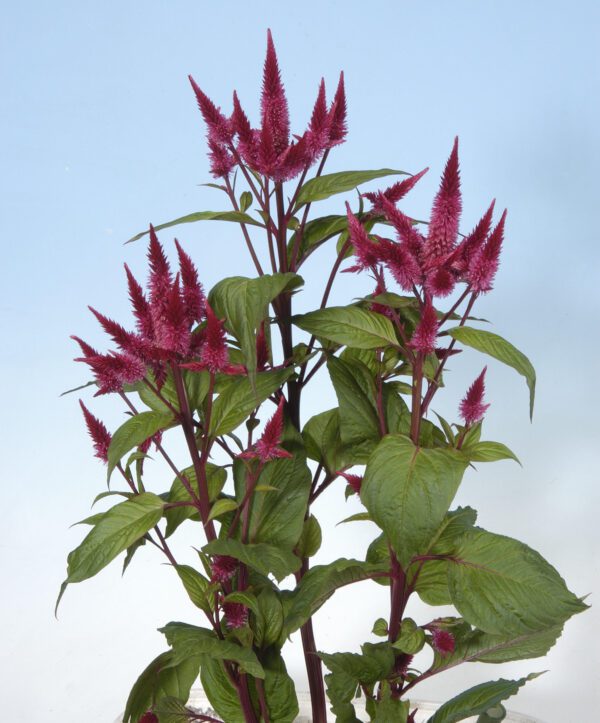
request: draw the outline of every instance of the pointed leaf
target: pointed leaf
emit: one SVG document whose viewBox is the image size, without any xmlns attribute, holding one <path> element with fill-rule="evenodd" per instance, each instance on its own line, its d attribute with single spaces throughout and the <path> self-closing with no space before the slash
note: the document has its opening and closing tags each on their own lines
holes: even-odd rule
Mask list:
<svg viewBox="0 0 600 723">
<path fill-rule="evenodd" d="M 391 175 L 409 175 L 402 171 L 387 169 L 368 171 L 347 171 L 323 175 L 309 180 L 305 183 L 301 189 L 296 202 L 296 208 L 307 203 L 325 199 L 333 195 L 352 190 L 362 183 Z"/>
<path fill-rule="evenodd" d="M 311 312 L 293 318 L 294 325 L 320 338 L 340 344 L 362 349 L 372 349 L 390 346 L 399 346 L 392 324 L 388 318 L 380 314 L 355 306 L 331 307 Z"/>
<path fill-rule="evenodd" d="M 261 574 L 266 576 L 272 573 L 278 581 L 299 569 L 301 562 L 299 558 L 290 551 L 278 548 L 264 543 L 246 544 L 234 539 L 219 539 L 209 543 L 202 548 L 205 553 L 211 555 L 224 555 L 233 557 Z"/>
<path fill-rule="evenodd" d="M 164 223 L 154 226 L 154 230 L 157 232 L 164 229 L 178 225 L 206 220 L 215 220 L 228 221 L 250 225 L 259 226 L 263 226 L 263 224 L 253 218 L 246 213 L 234 211 L 205 211 L 192 213 L 169 222 Z M 135 242 L 149 233 L 149 229 L 135 235 L 125 243 Z"/>
<path fill-rule="evenodd" d="M 116 430 L 112 437 L 108 450 L 108 466 L 107 470 L 109 479 L 112 472 L 123 456 L 132 449 L 138 446 L 157 432 L 165 429 L 174 423 L 173 414 L 152 411 L 140 413 L 130 418 Z"/>
</svg>

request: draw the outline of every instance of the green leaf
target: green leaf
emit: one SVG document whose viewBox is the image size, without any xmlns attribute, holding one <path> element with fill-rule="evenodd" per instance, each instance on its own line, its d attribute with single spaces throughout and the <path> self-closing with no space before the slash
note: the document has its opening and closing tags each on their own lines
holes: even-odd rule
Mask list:
<svg viewBox="0 0 600 723">
<path fill-rule="evenodd" d="M 331 357 L 327 363 L 329 374 L 338 399 L 341 443 L 347 451 L 346 462 L 366 463 L 380 437 L 380 430 L 375 398 L 376 392 L 374 379 L 368 368 L 359 361 L 344 361 L 336 357 Z"/>
<path fill-rule="evenodd" d="M 67 584 L 76 583 L 91 578 L 110 563 L 120 553 L 127 549 L 156 525 L 161 518 L 164 504 L 161 498 L 151 493 L 144 493 L 118 504 L 106 512 L 84 539 L 79 546 L 67 556 L 67 577 L 63 584 L 56 606 L 58 606 Z"/>
<path fill-rule="evenodd" d="M 263 575 L 268 576 L 271 572 L 279 582 L 288 575 L 298 570 L 301 563 L 300 559 L 290 551 L 263 543 L 246 544 L 234 539 L 218 539 L 209 543 L 202 548 L 207 555 L 226 555 L 234 558 Z"/>
<path fill-rule="evenodd" d="M 393 720 L 396 723 L 407 723 L 410 705 L 408 700 L 404 700 L 392 699 L 388 686 L 383 694 L 381 700 L 374 702 L 374 716 L 372 719 L 373 723 L 388 723 Z"/>
<path fill-rule="evenodd" d="M 368 644 L 361 646 L 362 654 L 344 652 L 331 654 L 321 652 L 317 653 L 329 670 L 333 673 L 344 673 L 356 681 L 366 685 L 373 684 L 388 677 L 394 666 L 395 656 L 391 644 L 386 643 Z"/>
<path fill-rule="evenodd" d="M 407 566 L 412 557 L 423 551 L 442 522 L 461 482 L 468 461 L 457 451 L 446 449 L 428 449 L 416 447 L 408 437 L 397 435 L 389 435 L 380 442 L 368 462 L 361 489 L 361 500 L 375 521 L 385 533 L 397 554 L 401 565 Z"/>
<path fill-rule="evenodd" d="M 250 610 L 252 610 L 256 615 L 259 609 L 257 599 L 255 595 L 246 591 L 235 591 L 230 593 L 223 598 L 224 602 L 229 602 L 240 603 Z"/>
<path fill-rule="evenodd" d="M 212 520 L 228 512 L 230 512 L 238 508 L 238 503 L 234 500 L 230 498 L 223 498 L 216 501 L 213 505 L 210 512 L 208 520 Z"/>
<path fill-rule="evenodd" d="M 325 675 L 325 681 L 327 688 L 327 694 L 331 703 L 331 710 L 336 717 L 336 723 L 360 723 L 360 721 L 356 716 L 354 707 L 351 702 L 355 696 L 357 685 L 355 680 L 350 676 L 342 672 L 338 672 Z"/>
<path fill-rule="evenodd" d="M 219 639 L 213 631 L 180 622 L 171 622 L 159 630 L 166 636 L 168 644 L 173 648 L 173 659 L 176 664 L 184 660 L 202 655 L 208 655 L 215 659 L 233 661 L 238 663 L 242 669 L 250 675 L 259 678 L 264 678 L 264 671 L 255 654 L 250 648 L 244 648 L 230 641 Z"/>
<path fill-rule="evenodd" d="M 311 514 L 305 521 L 300 539 L 298 543 L 296 553 L 301 558 L 309 558 L 315 555 L 321 546 L 322 538 L 321 528 L 316 517 Z"/>
<path fill-rule="evenodd" d="M 167 521 L 165 536 L 169 538 L 181 523 L 190 518 L 199 521 L 199 516 L 196 508 L 191 506 L 181 506 L 167 509 L 164 515 Z M 209 501 L 213 502 L 219 495 L 226 481 L 227 475 L 226 469 L 207 462 L 206 469 L 207 482 L 209 497 Z M 191 500 L 189 493 L 178 476 L 173 482 L 167 498 L 167 502 L 182 502 Z M 194 466 L 181 470 L 182 475 L 186 478 L 193 490 L 198 489 Z"/>
<path fill-rule="evenodd" d="M 410 655 L 414 655 L 423 648 L 425 641 L 425 632 L 410 618 L 406 618 L 402 620 L 400 634 L 396 641 L 393 644 L 393 648 L 401 651 Z"/>
<path fill-rule="evenodd" d="M 209 295 L 209 301 L 217 316 L 225 319 L 225 327 L 240 344 L 244 362 L 252 381 L 255 377 L 257 360 L 256 338 L 261 322 L 267 317 L 269 304 L 284 291 L 292 291 L 303 284 L 302 277 L 292 273 L 270 275 L 266 274 L 257 278 L 233 277 L 222 280 L 213 288 Z"/>
<path fill-rule="evenodd" d="M 511 459 L 520 464 L 518 457 L 505 445 L 499 442 L 485 441 L 462 447 L 463 452 L 471 461 L 478 462 L 490 462 L 505 459 Z"/>
<path fill-rule="evenodd" d="M 240 704 L 238 692 L 231 682 L 224 668 L 222 661 L 206 655 L 201 657 L 201 684 L 212 706 L 221 718 L 228 723 L 245 723 L 245 717 Z"/>
<path fill-rule="evenodd" d="M 158 715 L 159 723 L 188 723 L 189 719 L 189 712 L 185 705 L 179 699 L 172 697 L 166 697 L 154 706 L 153 712 Z"/>
<path fill-rule="evenodd" d="M 441 706 L 433 716 L 429 718 L 428 723 L 456 723 L 469 717 L 484 713 L 493 706 L 517 693 L 519 689 L 528 681 L 538 677 L 539 673 L 516 680 L 509 680 L 501 679 L 477 685 L 460 694 Z"/>
<path fill-rule="evenodd" d="M 210 424 L 210 435 L 219 436 L 232 432 L 248 417 L 250 413 L 282 385 L 295 372 L 291 367 L 277 370 L 260 372 L 256 375 L 254 389 L 248 377 L 236 377 L 214 401 Z"/>
<path fill-rule="evenodd" d="M 147 710 L 154 704 L 167 697 L 173 697 L 183 702 L 188 700 L 191 688 L 198 675 L 200 659 L 196 656 L 174 665 L 172 651 L 167 651 L 155 658 L 141 674 L 133 686 L 128 698 L 123 719 L 123 723 L 136 723 Z"/>
<path fill-rule="evenodd" d="M 378 618 L 375 622 L 372 629 L 372 634 L 382 637 L 387 637 L 388 633 L 388 622 L 383 618 Z"/>
<path fill-rule="evenodd" d="M 194 605 L 208 614 L 212 613 L 212 606 L 209 593 L 210 582 L 200 574 L 197 570 L 190 566 L 186 565 L 177 565 L 175 568 L 191 601 Z"/>
<path fill-rule="evenodd" d="M 274 590 L 269 587 L 264 587 L 257 596 L 257 603 L 258 609 L 251 621 L 251 627 L 255 636 L 255 644 L 262 648 L 267 648 L 277 642 L 280 638 L 282 634 L 284 619 L 284 615 L 282 603 L 279 594 Z"/>
<path fill-rule="evenodd" d="M 537 552 L 517 540 L 476 528 L 465 533 L 461 538 L 452 561 L 448 566 L 448 582 L 453 604 L 464 618 L 471 624 L 490 634 L 501 635 L 518 634 L 546 630 L 557 626 L 573 615 L 586 609 L 586 605 L 568 590 L 558 572 Z"/>
<path fill-rule="evenodd" d="M 329 239 L 347 229 L 347 215 L 330 215 L 310 220 L 305 224 L 299 249 L 298 258 L 304 259 L 324 242 Z M 297 230 L 291 237 L 288 243 L 288 253 L 291 253 L 295 247 L 297 242 Z"/>
<path fill-rule="evenodd" d="M 337 525 L 343 524 L 355 521 L 373 521 L 369 513 L 365 512 L 359 512 L 345 518 L 336 524 Z"/>
<path fill-rule="evenodd" d="M 145 536 L 135 541 L 127 550 L 126 555 L 123 563 L 122 574 L 123 575 L 131 562 L 135 554 L 140 547 L 144 546 L 146 541 Z"/>
<path fill-rule="evenodd" d="M 450 336 L 465 345 L 487 354 L 512 367 L 525 378 L 530 394 L 530 418 L 532 417 L 534 404 L 536 377 L 535 370 L 527 357 L 510 343 L 500 336 L 490 332 L 464 326 L 450 329 L 447 332 Z"/>
<path fill-rule="evenodd" d="M 368 579 L 374 574 L 382 572 L 384 568 L 380 565 L 368 563 L 356 560 L 341 558 L 332 563 L 313 567 L 304 576 L 296 588 L 289 596 L 284 629 L 285 634 L 289 635 L 299 629 L 331 596 L 337 588 L 356 582 Z"/>
<path fill-rule="evenodd" d="M 244 191 L 240 196 L 240 203 L 239 203 L 241 211 L 244 212 L 252 205 L 253 198 L 252 193 L 248 191 Z"/>
<path fill-rule="evenodd" d="M 172 425 L 174 421 L 171 413 L 164 413 L 152 411 L 139 413 L 130 418 L 116 430 L 112 437 L 108 450 L 108 464 L 107 471 L 109 479 L 112 472 L 123 456 L 132 449 L 138 446 L 158 431 L 163 430 Z"/>
<path fill-rule="evenodd" d="M 355 348 L 364 349 L 372 349 L 398 345 L 393 325 L 388 318 L 380 314 L 355 306 L 346 306 L 342 307 L 330 307 L 294 317 L 293 321 L 295 325 L 319 338 Z"/>
<path fill-rule="evenodd" d="M 305 425 L 302 432 L 308 457 L 322 464 L 326 471 L 332 473 L 347 466 L 345 460 L 347 453 L 341 439 L 340 420 L 339 409 L 335 408 L 311 417 Z"/>
<path fill-rule="evenodd" d="M 155 232 L 178 225 L 206 220 L 215 220 L 228 221 L 250 225 L 259 226 L 263 226 L 263 224 L 245 213 L 233 211 L 203 211 L 189 214 L 171 221 L 154 226 Z M 135 235 L 125 243 L 130 243 L 136 241 L 148 234 L 150 230 L 146 230 Z"/>
<path fill-rule="evenodd" d="M 279 723 L 292 723 L 297 719 L 299 708 L 294 684 L 287 672 L 284 660 L 278 651 L 271 649 L 264 653 L 263 660 L 265 675 L 264 687 L 266 702 L 270 720 Z"/>
<path fill-rule="evenodd" d="M 349 171 L 327 174 L 311 179 L 305 183 L 301 189 L 296 202 L 296 209 L 304 204 L 325 199 L 333 195 L 349 191 L 366 182 L 391 175 L 409 175 L 402 171 L 387 169 L 368 171 Z"/>
</svg>

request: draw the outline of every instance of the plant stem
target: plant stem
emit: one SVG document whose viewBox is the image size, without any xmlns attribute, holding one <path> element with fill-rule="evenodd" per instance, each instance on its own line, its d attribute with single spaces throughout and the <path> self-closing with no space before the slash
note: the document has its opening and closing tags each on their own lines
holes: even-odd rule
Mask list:
<svg viewBox="0 0 600 723">
<path fill-rule="evenodd" d="M 259 260 L 257 256 L 248 232 L 246 224 L 240 222 L 240 226 L 247 246 L 258 274 L 262 276 L 264 273 Z M 235 211 L 239 211 L 239 206 L 228 176 L 225 176 L 225 181 L 227 192 Z"/>
</svg>

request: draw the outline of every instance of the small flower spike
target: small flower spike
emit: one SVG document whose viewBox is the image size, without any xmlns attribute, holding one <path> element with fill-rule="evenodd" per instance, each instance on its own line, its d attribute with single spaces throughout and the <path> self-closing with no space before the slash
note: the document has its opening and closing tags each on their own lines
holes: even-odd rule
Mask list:
<svg viewBox="0 0 600 723">
<path fill-rule="evenodd" d="M 284 419 L 283 412 L 286 399 L 282 396 L 275 413 L 265 425 L 262 435 L 252 448 L 238 455 L 241 459 L 258 459 L 260 462 L 265 463 L 280 458 L 292 458 L 291 454 L 280 446 L 283 429 Z"/>
<path fill-rule="evenodd" d="M 487 409 L 489 408 L 490 404 L 484 404 L 485 381 L 484 383 L 487 366 L 475 380 L 464 397 L 459 406 L 459 412 L 466 425 L 470 426 L 482 420 Z"/>
<path fill-rule="evenodd" d="M 455 638 L 449 631 L 435 627 L 432 630 L 432 643 L 433 647 L 441 656 L 445 656 L 454 652 L 455 648 Z"/>
<path fill-rule="evenodd" d="M 424 306 L 420 320 L 416 327 L 409 345 L 417 351 L 426 354 L 433 353 L 435 349 L 439 324 L 435 310 L 430 301 Z"/>
<path fill-rule="evenodd" d="M 470 262 L 467 274 L 467 278 L 473 291 L 483 293 L 490 291 L 499 265 L 499 259 L 502 247 L 506 214 L 506 209 L 499 222 L 489 236 L 484 245 L 480 246 L 473 256 Z"/>
<path fill-rule="evenodd" d="M 88 432 L 93 442 L 96 457 L 106 463 L 108 462 L 108 450 L 111 440 L 111 435 L 108 431 L 105 425 L 88 410 L 80 398 L 79 403 L 83 413 Z"/>
<path fill-rule="evenodd" d="M 363 476 L 340 471 L 336 473 L 345 479 L 348 484 L 356 494 L 360 494 L 361 487 L 363 479 Z"/>
<path fill-rule="evenodd" d="M 212 560 L 211 569 L 211 580 L 214 582 L 223 583 L 229 581 L 237 571 L 239 564 L 236 559 L 229 556 L 221 555 L 215 555 Z"/>
<path fill-rule="evenodd" d="M 248 609 L 242 603 L 232 602 L 224 602 L 222 606 L 226 625 L 231 629 L 235 629 L 243 627 L 248 623 Z"/>
</svg>

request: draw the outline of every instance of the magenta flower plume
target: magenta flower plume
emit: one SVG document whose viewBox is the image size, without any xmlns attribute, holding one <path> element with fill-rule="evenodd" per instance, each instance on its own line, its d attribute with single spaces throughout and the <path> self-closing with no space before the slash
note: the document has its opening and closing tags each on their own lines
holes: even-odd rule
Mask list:
<svg viewBox="0 0 600 723">
<path fill-rule="evenodd" d="M 99 388 L 94 396 L 120 391 L 124 384 L 132 384 L 144 378 L 146 371 L 146 366 L 140 359 L 128 354 L 119 354 L 112 351 L 107 354 L 99 354 L 75 359 L 75 361 L 87 363 L 94 375 Z"/>
<path fill-rule="evenodd" d="M 493 199 L 490 206 L 471 232 L 458 244 L 448 261 L 448 265 L 458 274 L 463 274 L 468 268 L 472 258 L 477 251 L 484 243 L 490 231 L 495 203 Z"/>
<path fill-rule="evenodd" d="M 150 224 L 150 240 L 147 254 L 150 268 L 150 276 L 149 280 L 150 292 L 150 306 L 153 322 L 155 324 L 160 321 L 172 283 L 172 276 L 169 263 L 166 256 L 163 248 L 155 233 L 154 227 Z"/>
<path fill-rule="evenodd" d="M 138 331 L 143 338 L 150 339 L 153 337 L 153 324 L 150 306 L 141 286 L 134 277 L 127 264 L 124 264 L 128 283 L 129 296 L 132 306 L 134 315 L 136 319 L 136 324 Z"/>
<path fill-rule="evenodd" d="M 426 354 L 433 353 L 435 349 L 439 324 L 436 312 L 429 299 L 425 305 L 422 312 L 421 318 L 416 327 L 410 342 L 410 346 L 417 351 Z"/>
<path fill-rule="evenodd" d="M 449 631 L 435 627 L 432 630 L 432 644 L 434 649 L 443 656 L 453 653 L 455 649 L 455 638 Z"/>
<path fill-rule="evenodd" d="M 206 96 L 193 79 L 190 74 L 188 77 L 194 91 L 200 111 L 207 126 L 207 139 L 217 145 L 226 145 L 230 143 L 232 138 L 232 131 L 229 119 L 225 117 L 217 106 Z"/>
<path fill-rule="evenodd" d="M 283 431 L 285 398 L 282 396 L 275 413 L 265 425 L 262 435 L 252 448 L 238 455 L 241 459 L 257 459 L 264 463 L 280 458 L 292 458 L 291 454 L 280 446 Z"/>
<path fill-rule="evenodd" d="M 187 311 L 181 293 L 179 275 L 178 273 L 168 293 L 161 318 L 156 325 L 156 345 L 170 356 L 185 356 L 189 349 L 191 334 Z"/>
<path fill-rule="evenodd" d="M 490 404 L 484 404 L 485 381 L 484 383 L 487 365 L 471 385 L 459 406 L 459 412 L 464 421 L 466 426 L 470 426 L 482 420 L 487 409 L 489 408 Z"/>
<path fill-rule="evenodd" d="M 263 82 L 261 102 L 262 126 L 268 128 L 274 150 L 277 155 L 281 153 L 288 147 L 290 128 L 288 105 L 281 77 L 275 48 L 270 29 L 267 33 L 267 51 L 264 65 Z"/>
<path fill-rule="evenodd" d="M 349 237 L 354 249 L 354 254 L 357 260 L 357 264 L 345 270 L 345 272 L 361 271 L 366 269 L 373 268 L 381 261 L 381 251 L 376 244 L 373 243 L 364 227 L 350 209 L 350 205 L 346 202 Z"/>
<path fill-rule="evenodd" d="M 450 294 L 454 289 L 456 282 L 456 278 L 448 269 L 443 266 L 434 269 L 427 274 L 425 281 L 425 289 L 433 296 L 444 297 Z"/>
<path fill-rule="evenodd" d="M 347 107 L 344 80 L 344 74 L 342 70 L 339 80 L 335 95 L 330 110 L 330 124 L 328 148 L 343 143 L 347 134 Z"/>
<path fill-rule="evenodd" d="M 234 90 L 233 97 L 233 111 L 231 119 L 233 129 L 238 137 L 237 149 L 245 163 L 255 169 L 258 157 L 259 132 L 253 130 L 247 117 L 241 106 L 236 92 Z"/>
<path fill-rule="evenodd" d="M 178 252 L 180 272 L 182 285 L 182 294 L 188 322 L 191 324 L 196 321 L 198 322 L 203 318 L 206 301 L 202 286 L 199 281 L 197 270 L 189 255 L 184 251 L 177 239 L 175 239 L 175 244 Z"/>
<path fill-rule="evenodd" d="M 123 352 L 144 359 L 149 355 L 149 344 L 139 335 L 129 332 L 121 325 L 115 321 L 105 316 L 89 305 L 89 309 L 100 323 L 103 329 L 112 339 Z"/>
<path fill-rule="evenodd" d="M 398 209 L 395 204 L 383 197 L 381 200 L 382 205 L 382 209 L 386 218 L 393 226 L 397 234 L 398 238 L 417 259 L 421 256 L 425 240 L 422 235 L 415 226 L 412 220 Z"/>
<path fill-rule="evenodd" d="M 348 484 L 356 494 L 360 494 L 361 487 L 363 479 L 363 476 L 358 475 L 350 473 L 340 471 L 336 473 L 345 479 Z"/>
<path fill-rule="evenodd" d="M 84 361 L 89 358 L 94 357 L 99 355 L 99 352 L 92 347 L 79 337 L 75 335 L 71 335 L 70 338 L 74 340 L 79 346 L 84 357 L 74 360 L 77 361 Z"/>
<path fill-rule="evenodd" d="M 223 321 L 219 320 L 214 313 L 210 304 L 205 302 L 206 324 L 203 334 L 199 357 L 199 361 L 189 362 L 179 366 L 196 372 L 207 370 L 212 373 L 241 374 L 246 372 L 245 368 L 239 365 L 232 365 L 229 361 L 229 353 L 226 340 L 226 334 Z"/>
<path fill-rule="evenodd" d="M 380 239 L 379 244 L 381 246 L 383 259 L 387 268 L 395 280 L 404 290 L 409 291 L 412 289 L 413 285 L 419 283 L 422 274 L 418 260 L 405 243 L 394 243 L 387 239 Z"/>
<path fill-rule="evenodd" d="M 383 315 L 393 320 L 395 316 L 389 306 L 375 302 L 370 303 L 370 309 L 375 312 Z M 377 281 L 376 286 L 371 297 L 375 298 L 380 295 L 387 293 L 387 289 L 383 273 L 377 276 Z"/>
<path fill-rule="evenodd" d="M 232 602 L 224 602 L 222 606 L 224 616 L 226 625 L 231 629 L 235 629 L 243 627 L 248 623 L 248 610 L 242 603 Z"/>
<path fill-rule="evenodd" d="M 375 211 L 383 211 L 383 199 L 386 199 L 389 203 L 395 204 L 404 197 L 429 170 L 428 166 L 420 172 L 394 184 L 383 192 L 367 193 L 361 194 L 372 203 Z"/>
<path fill-rule="evenodd" d="M 442 177 L 440 187 L 434 201 L 429 226 L 429 230 L 425 248 L 425 256 L 430 265 L 435 265 L 436 260 L 441 260 L 453 249 L 457 239 L 458 227 L 462 206 L 458 152 L 458 138 L 456 138 Z"/>
<path fill-rule="evenodd" d="M 222 555 L 215 555 L 212 560 L 211 567 L 211 580 L 214 582 L 223 583 L 228 581 L 233 577 L 237 570 L 239 565 L 238 561 L 233 557 Z"/>
<path fill-rule="evenodd" d="M 330 135 L 332 117 L 327 108 L 326 92 L 324 79 L 321 79 L 318 93 L 309 125 L 308 138 L 307 143 L 310 150 L 310 160 L 312 161 L 319 157 L 328 146 Z"/>
<path fill-rule="evenodd" d="M 108 463 L 108 450 L 111 440 L 111 435 L 108 431 L 105 425 L 88 410 L 80 398 L 79 403 L 83 413 L 88 432 L 92 440 L 95 451 L 95 456 L 102 460 L 104 463 Z"/>
<path fill-rule="evenodd" d="M 492 289 L 493 283 L 499 264 L 499 259 L 503 242 L 505 221 L 507 212 L 505 210 L 500 220 L 492 232 L 483 246 L 480 246 L 471 259 L 466 276 L 472 290 L 476 292 L 487 292 Z"/>
</svg>

